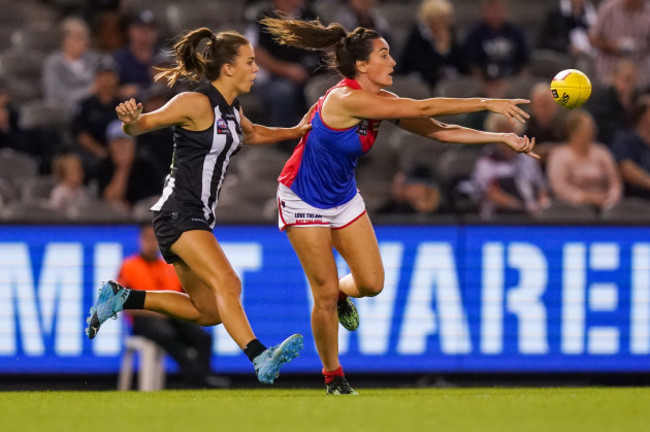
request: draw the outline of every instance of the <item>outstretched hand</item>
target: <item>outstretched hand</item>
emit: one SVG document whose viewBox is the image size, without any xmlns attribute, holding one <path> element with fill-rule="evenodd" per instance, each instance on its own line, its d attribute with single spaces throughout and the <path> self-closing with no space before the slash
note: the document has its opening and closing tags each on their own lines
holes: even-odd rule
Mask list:
<svg viewBox="0 0 650 432">
<path fill-rule="evenodd" d="M 125 124 L 133 124 L 140 116 L 142 112 L 143 108 L 143 103 L 136 103 L 136 99 L 132 98 L 130 100 L 120 103 L 115 109 L 119 119 Z"/>
<path fill-rule="evenodd" d="M 514 123 L 515 119 L 522 123 L 525 123 L 526 119 L 530 118 L 530 115 L 516 105 L 521 104 L 526 104 L 530 103 L 530 100 L 524 99 L 487 99 L 487 110 L 504 115 Z"/>
<path fill-rule="evenodd" d="M 504 138 L 503 142 L 514 150 L 519 153 L 524 153 L 531 157 L 539 160 L 541 157 L 532 151 L 535 145 L 535 138 L 530 139 L 525 135 L 521 137 L 513 133 L 504 134 Z"/>
</svg>

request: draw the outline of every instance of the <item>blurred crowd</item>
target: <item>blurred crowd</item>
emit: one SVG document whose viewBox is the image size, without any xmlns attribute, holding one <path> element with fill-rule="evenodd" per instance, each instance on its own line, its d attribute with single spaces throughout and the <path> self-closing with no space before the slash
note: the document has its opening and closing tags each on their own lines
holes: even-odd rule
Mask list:
<svg viewBox="0 0 650 432">
<path fill-rule="evenodd" d="M 536 138 L 541 163 L 500 144 L 469 146 L 437 143 L 406 133 L 385 121 L 373 150 L 358 166 L 358 182 L 370 213 L 379 221 L 426 222 L 445 214 L 470 215 L 490 221 L 508 218 L 615 220 L 650 214 L 650 0 L 538 0 L 533 2 L 509 0 L 157 0 L 0 0 L 0 210 L 0 220 L 33 221 L 127 221 L 148 219 L 148 208 L 161 191 L 173 153 L 172 130 L 165 129 L 134 138 L 123 133 L 114 110 L 117 103 L 132 96 L 143 103 L 145 112 L 159 108 L 176 94 L 192 87 L 185 83 L 169 88 L 153 81 L 157 67 L 168 65 L 175 36 L 202 25 L 217 31 L 233 29 L 245 34 L 254 46 L 260 71 L 252 93 L 241 98 L 245 114 L 255 122 L 275 126 L 294 126 L 309 106 L 337 80 L 317 54 L 279 45 L 257 23 L 261 17 L 279 13 L 292 18 L 339 22 L 351 31 L 358 26 L 374 28 L 387 39 L 397 63 L 392 90 L 403 97 L 529 97 L 531 119 L 523 126 L 487 112 L 456 116 L 440 120 L 488 131 L 525 134 Z M 245 149 L 234 159 L 222 191 L 217 216 L 224 222 L 269 222 L 275 220 L 275 179 L 296 142 L 285 142 L 263 148 Z M 594 93 L 584 108 L 570 111 L 555 104 L 548 85 L 558 71 L 569 68 L 582 69 L 591 79 Z"/>
</svg>

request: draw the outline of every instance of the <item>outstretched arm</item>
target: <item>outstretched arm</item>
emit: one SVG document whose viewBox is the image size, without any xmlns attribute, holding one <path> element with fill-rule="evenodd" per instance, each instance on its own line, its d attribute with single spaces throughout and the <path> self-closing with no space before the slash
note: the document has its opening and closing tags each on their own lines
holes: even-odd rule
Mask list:
<svg viewBox="0 0 650 432">
<path fill-rule="evenodd" d="M 244 116 L 243 112 L 240 108 L 241 124 L 244 134 L 244 144 L 255 145 L 259 145 L 270 144 L 291 139 L 299 138 L 305 135 L 311 128 L 310 122 L 315 106 L 315 104 L 303 117 L 298 125 L 291 128 L 287 128 L 269 127 L 252 123 L 249 119 Z"/>
<path fill-rule="evenodd" d="M 538 155 L 532 151 L 535 144 L 535 139 L 530 140 L 527 136 L 521 137 L 513 133 L 494 133 L 477 130 L 456 125 L 448 125 L 433 119 L 403 119 L 398 121 L 398 126 L 403 129 L 408 131 L 437 141 L 464 144 L 479 144 L 501 142 L 507 145 L 519 153 L 524 153 L 536 159 L 541 159 Z"/>
<path fill-rule="evenodd" d="M 426 118 L 467 113 L 486 110 L 504 115 L 512 121 L 517 120 L 523 123 L 530 116 L 516 105 L 529 103 L 531 101 L 524 99 L 496 99 L 474 98 L 465 99 L 447 98 L 432 98 L 420 100 L 401 98 L 390 92 L 382 91 L 377 94 L 362 90 L 341 89 L 332 91 L 328 98 L 334 101 L 327 117 L 337 116 L 336 111 L 341 115 L 357 118 L 384 119 Z"/>
</svg>

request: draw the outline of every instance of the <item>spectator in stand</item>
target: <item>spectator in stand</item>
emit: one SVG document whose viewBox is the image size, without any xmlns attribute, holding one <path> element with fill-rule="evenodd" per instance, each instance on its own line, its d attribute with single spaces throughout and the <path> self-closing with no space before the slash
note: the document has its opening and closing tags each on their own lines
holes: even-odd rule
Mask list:
<svg viewBox="0 0 650 432">
<path fill-rule="evenodd" d="M 640 87 L 645 90 L 650 84 L 650 2 L 646 0 L 606 0 L 599 7 L 596 22 L 590 31 L 590 39 L 593 46 L 599 50 L 596 61 L 597 78 L 603 83 L 609 83 L 616 66 L 622 58 L 627 58 L 634 62 L 637 67 Z"/>
<path fill-rule="evenodd" d="M 593 48 L 589 41 L 588 32 L 596 20 L 596 10 L 590 0 L 559 0 L 557 5 L 546 15 L 538 37 L 537 46 L 541 49 L 547 49 L 574 56 L 579 55 L 593 55 Z"/>
<path fill-rule="evenodd" d="M 89 49 L 90 45 L 89 28 L 81 18 L 72 17 L 64 20 L 61 25 L 62 37 L 61 49 L 49 55 L 45 62 L 43 70 L 43 91 L 45 100 L 62 109 L 72 116 L 79 102 L 91 93 L 96 70 L 105 60 L 99 54 Z"/>
<path fill-rule="evenodd" d="M 428 167 L 421 165 L 416 165 L 407 172 L 399 171 L 394 177 L 391 190 L 392 198 L 377 210 L 378 214 L 406 215 L 427 214 L 435 213 L 439 207 L 441 195 L 439 187 L 431 171 Z"/>
<path fill-rule="evenodd" d="M 155 164 L 148 160 L 139 156 L 136 152 L 136 143 L 135 138 L 125 133 L 122 129 L 122 121 L 116 120 L 107 126 L 107 137 L 109 153 L 109 158 L 105 160 L 99 168 L 98 179 L 100 195 L 104 201 L 129 209 L 133 204 L 142 199 L 151 197 L 158 194 L 163 185 L 161 179 L 164 177 Z"/>
<path fill-rule="evenodd" d="M 634 119 L 634 128 L 618 134 L 613 142 L 613 151 L 617 161 L 619 169 L 625 183 L 625 196 L 637 197 L 650 199 L 650 93 L 638 98 Z"/>
<path fill-rule="evenodd" d="M 592 114 L 598 126 L 598 140 L 611 148 L 612 142 L 616 133 L 632 127 L 632 119 L 634 111 L 635 99 L 637 95 L 637 69 L 635 63 L 628 59 L 621 59 L 615 68 L 610 85 L 605 88 L 595 91 L 586 107 Z"/>
<path fill-rule="evenodd" d="M 506 77 L 518 75 L 524 71 L 529 61 L 529 50 L 522 29 L 515 24 L 507 20 L 507 6 L 505 0 L 484 0 L 482 8 L 483 18 L 475 25 L 466 38 L 465 47 L 470 67 L 474 74 L 486 81 L 500 80 Z"/>
<path fill-rule="evenodd" d="M 417 21 L 411 30 L 402 54 L 401 60 L 398 64 L 397 71 L 404 74 L 413 72 L 417 74 L 434 89 L 440 79 L 452 77 L 460 73 L 466 72 L 466 68 L 464 52 L 457 40 L 453 27 L 454 6 L 447 0 L 424 0 L 421 4 L 417 16 Z"/>
<path fill-rule="evenodd" d="M 155 312 L 144 310 L 129 310 L 127 316 L 130 320 L 132 333 L 149 339 L 159 345 L 176 361 L 189 385 L 200 388 L 224 388 L 229 386 L 229 380 L 214 374 L 211 367 L 212 345 L 212 336 L 198 324 L 166 316 Z M 140 227 L 139 238 L 139 251 L 123 261 L 117 280 L 122 285 L 130 289 L 144 291 L 172 291 L 185 293 L 172 265 L 166 263 L 160 255 L 158 243 L 151 224 L 145 224 Z"/>
<path fill-rule="evenodd" d="M 130 19 L 127 30 L 128 41 L 126 45 L 114 52 L 113 57 L 119 69 L 120 96 L 126 99 L 137 96 L 142 91 L 149 87 L 153 82 L 153 77 L 156 72 L 154 67 L 165 64 L 167 60 L 163 52 L 157 45 L 158 34 L 157 25 L 153 11 L 145 10 L 138 13 Z"/>
<path fill-rule="evenodd" d="M 473 194 L 478 197 L 481 217 L 485 219 L 491 219 L 496 213 L 509 214 L 535 214 L 549 202 L 546 183 L 538 161 L 512 151 L 510 147 L 500 144 L 493 144 L 486 147 L 476 163 L 472 176 Z M 490 113 L 486 119 L 485 129 L 491 132 L 508 133 L 512 132 L 520 133 L 507 118 Z"/>
<path fill-rule="evenodd" d="M 82 206 L 92 201 L 91 193 L 84 186 L 84 169 L 80 157 L 73 153 L 59 155 L 54 158 L 52 170 L 57 182 L 50 194 L 49 201 L 50 206 L 58 211 L 65 212 L 73 208 Z"/>
<path fill-rule="evenodd" d="M 535 137 L 539 144 L 535 147 L 541 152 L 537 153 L 542 157 L 542 163 L 544 163 L 547 156 L 553 147 L 563 140 L 562 130 L 558 117 L 562 113 L 559 106 L 555 101 L 549 89 L 549 84 L 546 82 L 539 82 L 533 86 L 530 95 L 531 104 L 530 105 L 531 117 L 526 126 L 526 135 Z"/>
<path fill-rule="evenodd" d="M 385 17 L 378 12 L 375 8 L 377 0 L 347 0 L 346 4 L 340 7 L 338 12 L 335 17 L 334 21 L 342 25 L 347 31 L 351 32 L 358 27 L 362 27 L 375 30 L 390 44 L 391 40 L 391 33 L 390 26 Z"/>
<path fill-rule="evenodd" d="M 19 125 L 19 117 L 18 110 L 11 104 L 11 96 L 4 83 L 5 82 L 0 81 L 0 148 L 10 148 L 19 151 L 24 151 L 23 146 L 24 146 L 25 134 L 21 129 Z"/>
<path fill-rule="evenodd" d="M 125 3 L 118 0 L 85 0 L 84 15 L 93 32 L 93 38 L 96 42 L 97 49 L 106 52 L 112 53 L 122 46 L 126 43 L 126 37 L 123 20 L 120 9 L 120 3 Z"/>
<path fill-rule="evenodd" d="M 173 143 L 173 127 L 167 127 L 136 136 L 136 150 L 140 156 L 155 164 L 162 176 L 161 181 L 169 174 L 171 161 L 174 148 Z M 155 83 L 141 94 L 140 99 L 143 105 L 143 113 L 151 112 L 160 108 L 172 98 L 173 94 L 172 90 L 168 87 L 159 83 Z"/>
<path fill-rule="evenodd" d="M 256 83 L 256 87 L 263 102 L 268 116 L 262 123 L 278 127 L 289 127 L 298 123 L 306 110 L 304 87 L 309 78 L 321 65 L 317 54 L 294 47 L 278 44 L 269 33 L 256 23 L 264 17 L 277 17 L 277 13 L 283 14 L 292 19 L 309 20 L 316 19 L 315 13 L 305 6 L 305 0 L 273 0 L 267 9 L 263 11 L 258 19 L 247 35 L 254 46 L 256 57 L 256 61 L 260 69 Z M 280 143 L 280 147 L 291 150 L 295 144 L 295 140 Z"/>
<path fill-rule="evenodd" d="M 117 95 L 118 91 L 118 75 L 113 65 L 105 64 L 96 71 L 93 94 L 82 100 L 72 122 L 72 130 L 87 172 L 94 176 L 101 161 L 107 159 L 109 155 L 106 138 L 106 131 L 109 124 L 117 118 L 115 107 L 120 101 Z"/>
<path fill-rule="evenodd" d="M 565 118 L 566 144 L 557 147 L 551 152 L 547 165 L 547 171 L 552 193 L 559 199 L 575 204 L 593 206 L 599 210 L 608 208 L 620 201 L 622 193 L 622 183 L 613 157 L 609 150 L 603 145 L 595 142 L 596 134 L 596 125 L 591 115 L 586 110 L 573 110 Z"/>
</svg>

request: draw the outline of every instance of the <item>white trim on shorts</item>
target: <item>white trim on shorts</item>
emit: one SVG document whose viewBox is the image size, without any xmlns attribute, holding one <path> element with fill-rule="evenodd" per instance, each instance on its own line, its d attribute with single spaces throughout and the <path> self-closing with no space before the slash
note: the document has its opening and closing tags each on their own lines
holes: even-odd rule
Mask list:
<svg viewBox="0 0 650 432">
<path fill-rule="evenodd" d="M 280 183 L 278 187 L 277 195 L 278 211 L 278 225 L 280 230 L 285 230 L 288 226 L 303 227 L 328 227 L 334 229 L 341 229 L 351 224 L 361 217 L 366 213 L 365 203 L 362 197 L 358 191 L 352 199 L 342 205 L 326 209 L 317 208 L 305 202 L 288 187 Z"/>
</svg>

